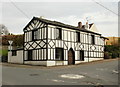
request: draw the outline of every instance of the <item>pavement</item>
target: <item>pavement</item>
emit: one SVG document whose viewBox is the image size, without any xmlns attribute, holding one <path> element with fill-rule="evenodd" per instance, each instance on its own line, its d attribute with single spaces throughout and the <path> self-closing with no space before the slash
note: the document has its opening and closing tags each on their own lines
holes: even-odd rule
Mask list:
<svg viewBox="0 0 120 87">
<path fill-rule="evenodd" d="M 60 66 L 49 67 L 41 66 L 33 66 L 27 65 L 11 64 L 3 63 L 2 66 L 2 84 L 5 85 L 118 85 L 118 61 L 120 61 L 119 59 L 109 59 L 111 60 L 106 60 L 93 62 L 76 65 Z"/>
</svg>

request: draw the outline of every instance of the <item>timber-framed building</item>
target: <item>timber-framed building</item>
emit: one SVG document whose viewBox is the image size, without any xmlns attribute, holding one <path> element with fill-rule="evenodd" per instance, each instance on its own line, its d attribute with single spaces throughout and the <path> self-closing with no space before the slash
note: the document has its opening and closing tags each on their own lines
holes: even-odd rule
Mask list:
<svg viewBox="0 0 120 87">
<path fill-rule="evenodd" d="M 65 24 L 60 22 L 48 20 L 43 18 L 33 17 L 33 18 L 26 26 L 23 30 L 24 32 L 24 39 L 23 50 L 21 50 L 22 60 L 21 64 L 22 62 L 23 64 L 42 65 L 48 66 L 61 65 L 66 65 L 77 64 L 83 62 L 87 62 L 104 59 L 104 48 L 105 42 L 104 44 L 105 38 L 100 34 L 89 30 L 92 25 L 92 24 L 85 23 L 87 24 L 83 26 L 81 22 L 78 22 L 78 26 L 77 27 Z"/>
</svg>

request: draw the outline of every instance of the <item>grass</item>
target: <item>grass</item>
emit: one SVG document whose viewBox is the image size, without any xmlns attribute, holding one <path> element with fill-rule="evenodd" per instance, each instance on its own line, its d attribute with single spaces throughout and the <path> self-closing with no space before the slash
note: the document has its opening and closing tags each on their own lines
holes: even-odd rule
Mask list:
<svg viewBox="0 0 120 87">
<path fill-rule="evenodd" d="M 1 49 L 0 51 L 0 55 L 5 56 L 9 55 L 8 54 L 8 50 L 6 49 Z"/>
</svg>

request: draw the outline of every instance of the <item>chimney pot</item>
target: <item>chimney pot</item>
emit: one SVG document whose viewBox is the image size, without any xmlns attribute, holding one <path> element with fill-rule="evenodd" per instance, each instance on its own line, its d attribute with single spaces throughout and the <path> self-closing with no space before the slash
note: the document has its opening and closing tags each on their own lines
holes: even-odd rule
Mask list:
<svg viewBox="0 0 120 87">
<path fill-rule="evenodd" d="M 78 28 L 82 28 L 82 22 L 78 22 Z"/>
</svg>

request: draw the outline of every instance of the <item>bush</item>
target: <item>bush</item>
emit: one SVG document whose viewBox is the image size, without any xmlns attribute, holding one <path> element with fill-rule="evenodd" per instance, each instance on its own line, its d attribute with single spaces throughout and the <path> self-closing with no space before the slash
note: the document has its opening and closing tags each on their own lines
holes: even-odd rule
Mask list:
<svg viewBox="0 0 120 87">
<path fill-rule="evenodd" d="M 1 62 L 2 61 L 3 62 L 7 62 L 8 60 L 8 56 L 2 56 Z"/>
<path fill-rule="evenodd" d="M 8 58 L 8 50 L 7 49 L 3 49 L 1 50 L 0 51 L 0 55 L 2 55 L 1 58 L 2 63 L 3 62 L 7 62 Z"/>
<path fill-rule="evenodd" d="M 120 49 L 119 45 L 106 45 L 105 48 L 105 59 L 109 57 L 109 59 L 111 55 L 112 58 L 118 58 L 120 53 Z"/>
<path fill-rule="evenodd" d="M 110 59 L 111 57 L 109 53 L 107 52 L 105 52 L 104 55 L 104 59 Z"/>
</svg>

